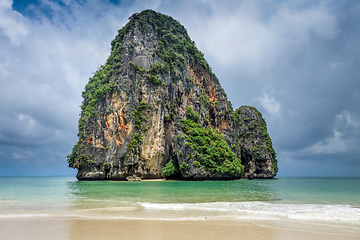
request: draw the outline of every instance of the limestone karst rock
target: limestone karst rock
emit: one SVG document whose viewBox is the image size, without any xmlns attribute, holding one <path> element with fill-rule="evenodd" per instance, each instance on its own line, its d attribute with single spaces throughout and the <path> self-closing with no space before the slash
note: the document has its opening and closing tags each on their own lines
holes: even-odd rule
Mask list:
<svg viewBox="0 0 360 240">
<path fill-rule="evenodd" d="M 106 62 L 89 80 L 82 94 L 83 100 L 79 122 L 79 139 L 68 159 L 69 166 L 78 169 L 77 179 L 82 180 L 124 180 L 129 176 L 135 175 L 144 178 L 167 178 L 196 180 L 209 179 L 272 178 L 278 173 L 276 156 L 262 114 L 253 107 L 242 106 L 234 110 L 218 80 L 209 65 L 188 35 L 186 30 L 179 22 L 168 16 L 150 10 L 146 10 L 140 13 L 132 15 L 129 22 L 120 30 L 111 44 L 111 53 Z"/>
</svg>

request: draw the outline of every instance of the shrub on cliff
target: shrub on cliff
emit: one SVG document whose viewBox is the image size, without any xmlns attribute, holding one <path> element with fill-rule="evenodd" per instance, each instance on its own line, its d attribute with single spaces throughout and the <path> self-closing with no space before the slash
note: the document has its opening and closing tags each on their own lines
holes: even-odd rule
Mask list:
<svg viewBox="0 0 360 240">
<path fill-rule="evenodd" d="M 182 119 L 181 122 L 185 134 L 186 144 L 189 147 L 195 152 L 195 159 L 205 168 L 209 170 L 214 173 L 219 172 L 219 173 L 234 174 L 240 174 L 244 171 L 244 167 L 241 164 L 241 160 L 237 158 L 235 154 L 231 150 L 226 142 L 223 134 L 219 133 L 217 129 L 213 129 L 209 127 L 205 128 L 199 124 L 190 119 L 186 120 Z"/>
<path fill-rule="evenodd" d="M 161 171 L 161 175 L 165 177 L 167 177 L 176 176 L 180 174 L 180 172 L 177 164 L 176 155 L 174 154 L 172 154 L 172 158 L 170 160 Z"/>
</svg>

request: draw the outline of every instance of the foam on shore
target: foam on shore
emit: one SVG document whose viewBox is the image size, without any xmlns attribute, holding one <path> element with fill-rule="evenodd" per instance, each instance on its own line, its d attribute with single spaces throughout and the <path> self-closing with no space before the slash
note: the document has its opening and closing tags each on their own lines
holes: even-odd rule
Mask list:
<svg viewBox="0 0 360 240">
<path fill-rule="evenodd" d="M 222 219 L 270 220 L 319 221 L 342 223 L 347 223 L 356 225 L 360 227 L 360 208 L 349 205 L 300 204 L 286 204 L 262 202 L 221 202 L 199 203 L 177 203 L 121 202 L 117 203 L 113 206 L 108 206 L 108 201 L 101 204 L 97 201 L 96 203 L 85 205 L 81 204 L 62 209 L 44 209 L 38 210 L 34 209 L 5 210 L 0 212 L 0 219 L 18 218 L 49 217 L 70 217 L 87 219 L 127 219 L 150 220 L 174 221 L 181 220 Z"/>
</svg>

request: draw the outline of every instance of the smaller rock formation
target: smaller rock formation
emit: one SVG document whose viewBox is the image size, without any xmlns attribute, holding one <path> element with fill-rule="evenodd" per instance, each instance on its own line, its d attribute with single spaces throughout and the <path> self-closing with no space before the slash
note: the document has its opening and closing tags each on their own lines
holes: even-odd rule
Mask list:
<svg viewBox="0 0 360 240">
<path fill-rule="evenodd" d="M 136 182 L 141 181 L 141 178 L 135 175 L 130 176 L 126 177 L 126 180 L 130 182 Z"/>
</svg>

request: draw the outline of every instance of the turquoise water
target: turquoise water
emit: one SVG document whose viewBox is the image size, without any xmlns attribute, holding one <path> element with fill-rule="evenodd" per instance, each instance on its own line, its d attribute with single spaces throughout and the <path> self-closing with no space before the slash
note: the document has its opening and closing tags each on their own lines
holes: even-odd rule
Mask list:
<svg viewBox="0 0 360 240">
<path fill-rule="evenodd" d="M 155 219 L 172 220 L 176 219 L 227 218 L 239 218 L 280 219 L 335 221 L 350 222 L 354 224 L 360 224 L 360 178 L 283 178 L 268 180 L 209 181 L 195 182 L 173 181 L 149 182 L 115 182 L 109 181 L 87 182 L 78 182 L 75 178 L 57 177 L 0 177 L 0 218 L 52 216 L 59 217 L 106 218 L 145 219 Z"/>
</svg>

